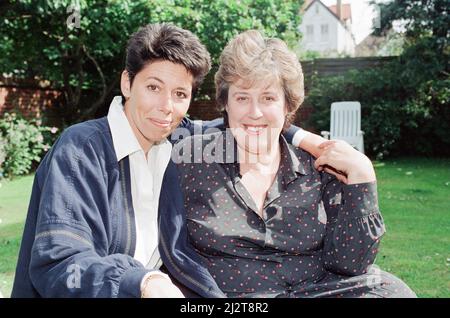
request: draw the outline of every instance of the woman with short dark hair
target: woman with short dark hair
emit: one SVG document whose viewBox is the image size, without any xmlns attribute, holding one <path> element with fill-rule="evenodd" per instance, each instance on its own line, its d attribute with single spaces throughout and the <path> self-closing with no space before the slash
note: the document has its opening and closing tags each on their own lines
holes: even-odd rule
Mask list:
<svg viewBox="0 0 450 318">
<path fill-rule="evenodd" d="M 172 24 L 148 24 L 131 36 L 127 48 L 126 64 L 121 79 L 122 98 L 118 95 L 111 103 L 108 116 L 74 125 L 66 129 L 42 161 L 36 173 L 11 297 L 182 297 L 183 295 L 167 276 L 158 270 L 161 264 L 159 252 L 158 206 L 163 175 L 169 161 L 172 145 L 166 138 L 183 120 L 189 106 L 193 93 L 210 69 L 210 56 L 205 47 L 194 34 Z"/>
</svg>

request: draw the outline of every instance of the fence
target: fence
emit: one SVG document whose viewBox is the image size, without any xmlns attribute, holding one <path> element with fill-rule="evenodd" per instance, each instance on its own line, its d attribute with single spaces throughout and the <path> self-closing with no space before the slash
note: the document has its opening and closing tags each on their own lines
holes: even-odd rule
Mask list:
<svg viewBox="0 0 450 318">
<path fill-rule="evenodd" d="M 359 57 L 357 58 L 340 58 L 318 59 L 310 61 L 301 62 L 306 79 L 315 73 L 319 76 L 328 76 L 341 75 L 350 70 L 354 69 L 359 70 L 376 67 L 379 67 L 393 60 L 397 57 Z"/>
</svg>

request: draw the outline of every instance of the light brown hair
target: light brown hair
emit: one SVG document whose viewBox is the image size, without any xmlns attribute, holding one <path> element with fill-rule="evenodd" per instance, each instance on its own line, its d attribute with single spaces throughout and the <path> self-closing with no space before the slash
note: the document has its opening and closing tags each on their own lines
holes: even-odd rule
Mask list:
<svg viewBox="0 0 450 318">
<path fill-rule="evenodd" d="M 227 45 L 220 56 L 220 63 L 219 68 L 215 76 L 216 98 L 216 102 L 219 109 L 223 113 L 226 125 L 228 126 L 225 108 L 228 101 L 228 93 L 230 85 L 241 79 L 246 83 L 246 86 L 251 87 L 255 82 L 277 80 L 283 88 L 286 103 L 287 113 L 284 128 L 288 128 L 295 116 L 295 113 L 304 100 L 304 80 L 302 68 L 297 57 L 293 52 L 289 50 L 285 42 L 277 38 L 266 38 L 258 30 L 250 30 L 242 33 L 233 38 Z"/>
</svg>

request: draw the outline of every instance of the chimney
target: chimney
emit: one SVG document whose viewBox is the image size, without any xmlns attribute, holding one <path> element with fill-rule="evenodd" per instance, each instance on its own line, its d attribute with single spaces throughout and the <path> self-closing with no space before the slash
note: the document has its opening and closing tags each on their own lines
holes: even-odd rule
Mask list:
<svg viewBox="0 0 450 318">
<path fill-rule="evenodd" d="M 339 20 L 342 20 L 342 0 L 337 0 L 336 11 L 337 17 L 338 15 Z"/>
</svg>

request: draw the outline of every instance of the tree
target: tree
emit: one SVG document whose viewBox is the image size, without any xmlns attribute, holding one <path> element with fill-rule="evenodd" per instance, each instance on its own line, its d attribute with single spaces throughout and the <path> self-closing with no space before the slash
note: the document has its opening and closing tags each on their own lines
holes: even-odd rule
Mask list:
<svg viewBox="0 0 450 318">
<path fill-rule="evenodd" d="M 379 34 L 391 29 L 394 21 L 401 21 L 405 22 L 406 36 L 413 42 L 425 37 L 433 37 L 441 49 L 448 45 L 450 19 L 449 14 L 449 0 L 394 0 L 386 3 L 376 1 L 372 1 L 372 4 L 376 4 L 380 9 L 381 14 L 380 25 L 382 26 L 374 31 Z"/>
<path fill-rule="evenodd" d="M 27 1 L 9 1 L 2 9 L 0 24 L 1 33 L 0 56 L 1 73 L 10 73 L 17 78 L 29 78 L 48 81 L 51 87 L 62 91 L 64 98 L 64 106 L 60 111 L 67 124 L 92 115 L 102 104 L 105 97 L 118 85 L 118 74 L 123 58 L 123 49 L 127 38 L 145 18 L 149 13 L 144 1 L 81 1 L 74 6 L 70 0 L 50 1 Z"/>
<path fill-rule="evenodd" d="M 430 55 L 434 55 L 434 59 L 438 59 L 440 63 L 445 64 L 449 55 L 450 21 L 448 0 L 393 0 L 387 3 L 378 3 L 376 0 L 371 2 L 379 6 L 381 15 L 380 22 L 380 28 L 374 30 L 375 34 L 380 34 L 385 33 L 392 28 L 394 21 L 400 21 L 404 22 L 406 41 L 405 45 L 407 50 L 405 55 L 416 55 L 421 56 L 427 59 Z"/>
<path fill-rule="evenodd" d="M 252 28 L 262 29 L 267 35 L 280 37 L 291 43 L 295 43 L 298 39 L 299 8 L 303 1 L 259 0 L 254 1 L 248 0 L 217 1 L 201 0 L 121 0 L 81 0 L 77 1 L 65 0 L 12 0 L 0 3 L 0 74 L 8 73 L 17 78 L 31 78 L 41 81 L 46 81 L 51 88 L 58 89 L 63 93 L 64 105 L 59 109 L 66 125 L 95 116 L 103 111 L 110 96 L 117 93 L 120 73 L 124 65 L 124 51 L 127 39 L 139 26 L 156 22 L 170 22 L 194 32 L 206 44 L 215 62 L 228 40 L 241 31 Z"/>
<path fill-rule="evenodd" d="M 385 32 L 392 28 L 393 21 L 400 21 L 404 22 L 406 40 L 403 52 L 400 57 L 400 61 L 404 70 L 399 75 L 399 81 L 409 84 L 408 89 L 415 94 L 417 90 L 424 87 L 424 83 L 428 83 L 424 89 L 429 89 L 429 81 L 448 81 L 449 77 L 449 55 L 450 51 L 449 46 L 450 31 L 449 0 L 394 0 L 387 3 L 376 3 L 380 6 L 381 18 L 381 28 L 375 30 L 378 34 Z M 431 84 L 431 87 L 436 85 Z"/>
</svg>

